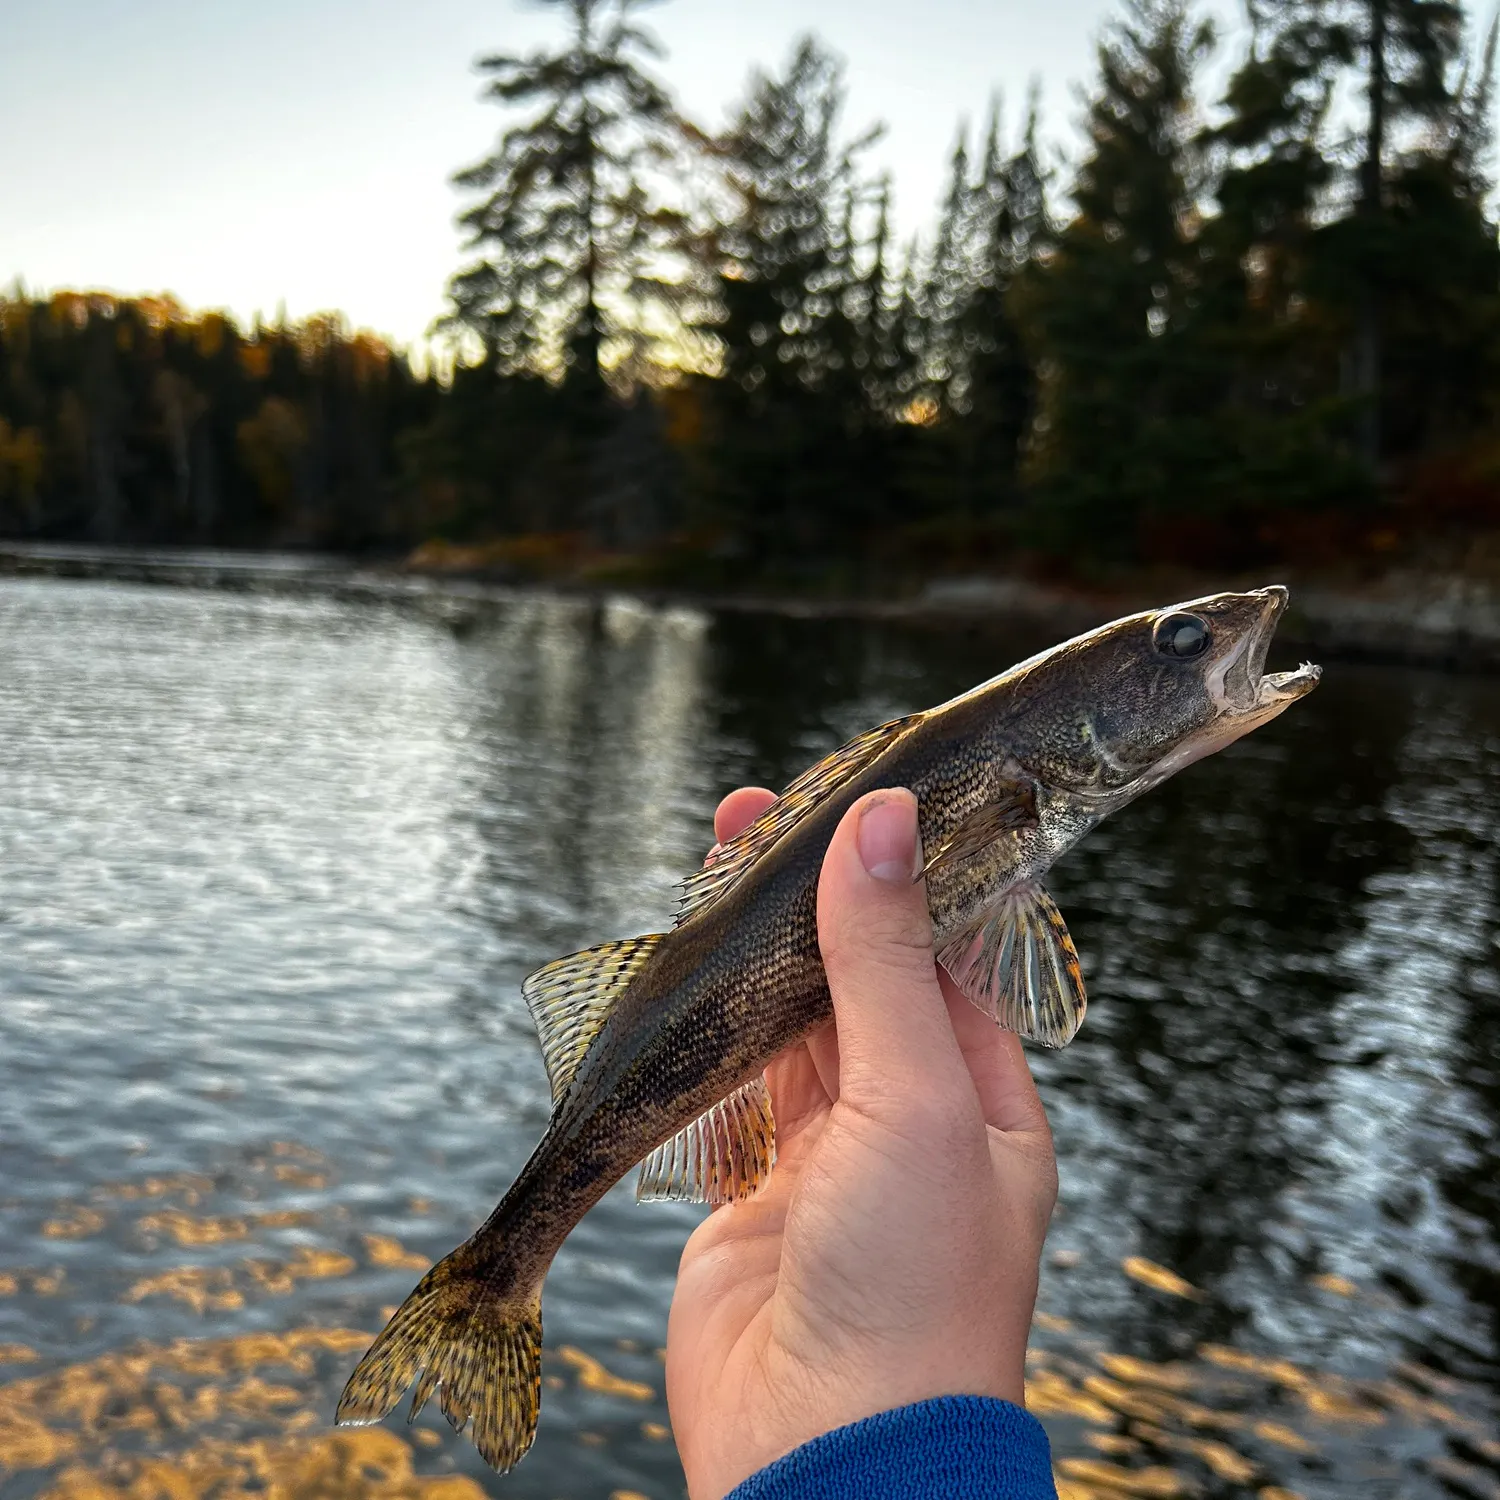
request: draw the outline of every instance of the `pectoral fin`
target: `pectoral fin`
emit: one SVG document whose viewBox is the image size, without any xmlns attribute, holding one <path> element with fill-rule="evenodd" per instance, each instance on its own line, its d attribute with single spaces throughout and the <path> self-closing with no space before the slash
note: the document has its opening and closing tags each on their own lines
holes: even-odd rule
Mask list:
<svg viewBox="0 0 1500 1500">
<path fill-rule="evenodd" d="M 718 1204 L 749 1198 L 770 1173 L 775 1159 L 774 1123 L 769 1093 L 762 1077 L 757 1076 L 690 1124 L 642 1161 L 636 1195 L 638 1201 L 671 1199 Z"/>
<path fill-rule="evenodd" d="M 1008 893 L 996 908 L 945 944 L 936 956 L 961 991 L 980 1009 L 1019 1035 L 1051 1047 L 1066 1046 L 1085 1018 L 1086 998 L 1076 950 L 1058 908 L 1042 887 L 1028 884 Z"/>
<path fill-rule="evenodd" d="M 940 867 L 953 865 L 975 857 L 989 848 L 1004 834 L 1036 826 L 1038 820 L 1032 783 L 1021 781 L 1006 781 L 996 788 L 995 795 L 967 817 L 931 853 L 922 872 L 924 878 Z"/>
</svg>

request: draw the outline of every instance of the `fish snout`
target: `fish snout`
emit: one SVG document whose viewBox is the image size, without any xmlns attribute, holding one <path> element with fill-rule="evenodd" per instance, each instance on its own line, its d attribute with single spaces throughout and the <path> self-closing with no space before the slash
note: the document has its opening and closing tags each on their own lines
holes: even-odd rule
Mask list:
<svg viewBox="0 0 1500 1500">
<path fill-rule="evenodd" d="M 1229 607 L 1230 631 L 1228 649 L 1207 675 L 1210 694 L 1222 710 L 1234 715 L 1259 714 L 1274 703 L 1284 702 L 1308 690 L 1316 679 L 1299 669 L 1298 673 L 1265 675 L 1265 663 L 1278 625 L 1288 606 L 1290 594 L 1286 585 L 1272 584 L 1237 595 L 1221 596 Z"/>
<path fill-rule="evenodd" d="M 1289 601 L 1289 591 L 1286 586 L 1279 584 L 1272 584 L 1253 591 L 1255 595 L 1266 599 L 1270 605 L 1269 621 L 1274 622 L 1284 613 Z"/>
</svg>

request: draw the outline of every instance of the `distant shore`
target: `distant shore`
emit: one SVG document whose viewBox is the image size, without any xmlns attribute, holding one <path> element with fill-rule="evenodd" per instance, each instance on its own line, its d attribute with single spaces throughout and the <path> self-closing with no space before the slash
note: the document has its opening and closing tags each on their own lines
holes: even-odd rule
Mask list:
<svg viewBox="0 0 1500 1500">
<path fill-rule="evenodd" d="M 291 595 L 314 595 L 402 607 L 441 618 L 456 628 L 482 623 L 484 616 L 523 598 L 561 596 L 602 602 L 625 594 L 655 605 L 679 604 L 722 612 L 779 614 L 787 617 L 868 619 L 928 626 L 1028 627 L 1062 637 L 1135 609 L 1167 602 L 1160 578 L 1143 578 L 1103 588 L 1070 587 L 1014 577 L 941 577 L 902 597 L 811 597 L 552 582 L 523 583 L 408 569 L 396 561 L 380 564 L 328 554 L 155 548 L 108 548 L 59 543 L 0 542 L 0 576 L 106 580 Z M 1292 586 L 1292 604 L 1278 637 L 1280 644 L 1318 657 L 1480 672 L 1500 672 L 1500 586 L 1460 576 L 1394 570 L 1378 579 L 1359 582 L 1297 577 L 1278 569 L 1276 579 Z M 1242 584 L 1244 580 L 1173 578 L 1174 599 Z"/>
</svg>

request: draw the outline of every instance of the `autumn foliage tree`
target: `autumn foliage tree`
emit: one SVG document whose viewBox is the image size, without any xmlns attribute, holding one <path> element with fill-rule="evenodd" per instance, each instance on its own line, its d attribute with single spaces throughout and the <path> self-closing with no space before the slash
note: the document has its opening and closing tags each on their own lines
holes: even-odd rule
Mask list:
<svg viewBox="0 0 1500 1500">
<path fill-rule="evenodd" d="M 440 392 L 383 343 L 329 316 L 243 332 L 221 313 L 191 314 L 169 298 L 124 299 L 101 293 L 60 293 L 46 299 L 0 298 L 0 528 L 11 535 L 85 538 L 104 543 L 166 541 L 243 545 L 357 547 L 401 545 L 412 532 L 397 473 L 400 432 L 427 416 Z"/>
</svg>

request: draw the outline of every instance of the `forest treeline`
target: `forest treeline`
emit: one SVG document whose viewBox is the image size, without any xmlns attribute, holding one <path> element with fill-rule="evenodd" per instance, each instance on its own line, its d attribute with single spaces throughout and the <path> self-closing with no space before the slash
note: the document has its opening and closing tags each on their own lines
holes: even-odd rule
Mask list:
<svg viewBox="0 0 1500 1500">
<path fill-rule="evenodd" d="M 46 538 L 441 551 L 515 568 L 633 568 L 655 578 L 825 580 L 1016 559 L 1214 564 L 1404 556 L 1431 540 L 1500 532 L 1500 246 L 1490 200 L 1495 24 L 1478 37 L 1456 0 L 1250 0 L 1249 41 L 1220 97 L 1204 98 L 1200 81 L 1217 44 L 1211 26 L 1180 0 L 1131 0 L 1101 37 L 1080 146 L 1064 171 L 1041 149 L 1035 107 L 1008 129 L 999 109 L 957 133 L 945 198 L 928 233 L 896 243 L 891 185 L 866 166 L 877 130 L 846 123 L 840 60 L 809 35 L 778 71 L 755 71 L 724 129 L 689 121 L 652 70 L 657 49 L 632 0 L 551 0 L 564 25 L 556 48 L 478 63 L 508 122 L 489 155 L 456 175 L 470 258 L 450 282 L 443 371 L 417 373 L 404 355 L 330 317 L 249 328 L 160 299 L 71 292 L 0 299 L 0 533 Z"/>
</svg>

